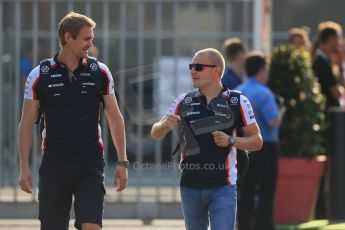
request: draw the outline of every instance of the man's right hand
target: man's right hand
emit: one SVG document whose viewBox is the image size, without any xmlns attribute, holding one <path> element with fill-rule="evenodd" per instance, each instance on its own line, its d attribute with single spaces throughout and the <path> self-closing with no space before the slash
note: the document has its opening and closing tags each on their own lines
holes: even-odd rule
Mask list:
<svg viewBox="0 0 345 230">
<path fill-rule="evenodd" d="M 167 132 L 173 129 L 177 126 L 179 121 L 181 120 L 179 115 L 176 115 L 172 114 L 170 115 L 165 115 L 160 122 L 162 128 Z"/>
<path fill-rule="evenodd" d="M 154 140 L 160 140 L 171 130 L 175 128 L 180 120 L 181 120 L 179 115 L 169 114 L 171 115 L 166 115 L 162 117 L 160 121 L 154 124 L 151 131 L 151 135 Z"/>
<path fill-rule="evenodd" d="M 32 194 L 32 180 L 31 173 L 29 167 L 25 167 L 20 169 L 19 182 L 21 189 L 22 190 L 27 193 Z"/>
</svg>

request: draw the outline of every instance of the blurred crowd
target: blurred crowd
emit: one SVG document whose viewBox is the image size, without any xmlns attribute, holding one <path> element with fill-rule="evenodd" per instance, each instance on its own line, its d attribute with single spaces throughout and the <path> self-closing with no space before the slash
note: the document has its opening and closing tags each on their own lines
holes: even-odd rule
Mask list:
<svg viewBox="0 0 345 230">
<path fill-rule="evenodd" d="M 239 185 L 238 216 L 238 230 L 245 230 L 264 229 L 269 230 L 274 229 L 273 216 L 273 204 L 277 178 L 278 158 L 279 154 L 276 146 L 279 141 L 278 129 L 285 112 L 284 106 L 276 100 L 277 104 L 272 106 L 270 98 L 273 94 L 267 85 L 269 76 L 268 72 L 269 66 L 269 62 L 265 63 L 267 66 L 258 72 L 250 71 L 261 62 L 253 61 L 253 52 L 249 51 L 246 45 L 242 42 L 240 38 L 229 38 L 224 42 L 223 51 L 228 63 L 222 79 L 222 84 L 231 89 L 239 89 L 251 101 L 255 115 L 263 136 L 264 146 L 262 150 L 249 155 L 249 166 L 246 175 Z M 326 108 L 345 106 L 345 40 L 343 36 L 342 27 L 338 23 L 331 21 L 320 22 L 316 31 L 316 35 L 314 39 L 310 39 L 310 29 L 305 27 L 296 27 L 289 30 L 285 45 L 298 49 L 302 49 L 307 50 L 310 55 L 308 59 L 314 75 L 320 84 L 321 92 L 324 96 L 326 100 Z M 260 61 L 260 57 L 265 58 L 264 54 L 256 55 L 256 59 Z M 238 158 L 238 162 L 241 163 L 241 153 Z M 322 197 L 320 203 L 324 202 Z M 323 210 L 326 208 L 321 204 Z M 292 81 L 294 76 L 290 76 Z M 272 136 L 272 132 L 277 134 Z"/>
<path fill-rule="evenodd" d="M 310 29 L 306 27 L 299 27 L 291 28 L 288 33 L 287 44 L 297 48 L 303 48 L 309 50 L 310 52 L 314 73 L 321 85 L 322 93 L 327 97 L 327 107 L 332 106 L 345 106 L 345 82 L 344 78 L 345 62 L 345 39 L 343 36 L 342 26 L 336 22 L 330 21 L 324 21 L 326 22 L 321 22 L 316 30 L 316 35 L 312 43 L 310 36 Z M 224 53 L 228 61 L 228 65 L 222 81 L 224 85 L 232 89 L 236 88 L 237 86 L 246 81 L 247 77 L 244 67 L 246 54 L 248 50 L 245 44 L 238 38 L 229 38 L 224 43 Z"/>
</svg>

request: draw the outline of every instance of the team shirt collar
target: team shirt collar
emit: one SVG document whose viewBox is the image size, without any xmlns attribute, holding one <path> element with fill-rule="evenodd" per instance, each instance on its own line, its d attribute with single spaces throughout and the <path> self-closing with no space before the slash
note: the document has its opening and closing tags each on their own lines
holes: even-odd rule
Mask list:
<svg viewBox="0 0 345 230">
<path fill-rule="evenodd" d="M 59 66 L 67 69 L 65 64 L 61 62 L 58 61 L 57 56 L 60 54 L 58 53 L 54 55 L 53 59 L 52 66 L 54 65 L 58 65 Z M 79 62 L 79 66 L 78 68 L 82 66 L 84 66 L 84 67 L 88 65 L 89 63 L 88 58 L 80 58 Z"/>
</svg>

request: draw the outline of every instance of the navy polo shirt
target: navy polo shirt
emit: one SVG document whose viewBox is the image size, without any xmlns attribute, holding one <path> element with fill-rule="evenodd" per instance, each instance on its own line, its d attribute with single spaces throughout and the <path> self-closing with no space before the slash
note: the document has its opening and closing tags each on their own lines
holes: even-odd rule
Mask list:
<svg viewBox="0 0 345 230">
<path fill-rule="evenodd" d="M 114 85 L 112 76 L 108 68 L 105 64 L 98 62 L 98 67 L 95 63 L 91 64 L 86 58 L 80 60 L 79 66 L 72 74 L 64 65 L 57 63 L 56 56 L 50 59 L 50 65 L 41 66 L 42 70 L 40 72 L 40 65 L 33 69 L 29 75 L 26 83 L 24 97 L 27 100 L 39 100 L 43 111 L 45 128 L 42 133 L 42 150 L 44 154 L 53 157 L 92 157 L 93 154 L 102 155 L 103 151 L 103 145 L 101 135 L 101 130 L 99 122 L 100 118 L 99 109 L 102 95 L 114 94 Z M 98 71 L 100 74 L 92 74 L 92 71 Z"/>
<path fill-rule="evenodd" d="M 207 105 L 206 97 L 199 92 L 193 97 L 186 96 L 186 93 L 179 96 L 169 108 L 168 114 L 179 114 L 185 125 L 182 128 L 182 140 L 186 140 L 182 145 L 180 168 L 182 172 L 180 184 L 182 186 L 199 189 L 206 189 L 220 187 L 229 184 L 235 185 L 237 178 L 237 156 L 236 158 L 237 150 L 234 146 L 220 147 L 215 144 L 212 131 L 222 131 L 230 135 L 236 135 L 236 128 L 246 126 L 256 122 L 254 114 L 249 100 L 238 92 L 224 89 L 218 96 L 214 98 Z M 217 127 L 217 119 L 214 128 L 203 125 L 206 119 L 218 116 L 226 120 Z M 183 116 L 180 114 L 182 105 L 190 107 L 190 111 Z M 192 139 L 186 137 L 187 132 L 191 133 Z M 230 125 L 224 125 L 229 117 Z M 186 150 L 185 146 L 189 146 Z"/>
</svg>

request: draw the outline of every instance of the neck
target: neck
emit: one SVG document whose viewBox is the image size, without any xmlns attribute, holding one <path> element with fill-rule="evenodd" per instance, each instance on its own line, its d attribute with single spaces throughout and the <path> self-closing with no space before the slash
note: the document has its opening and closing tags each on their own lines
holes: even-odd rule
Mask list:
<svg viewBox="0 0 345 230">
<path fill-rule="evenodd" d="M 264 84 L 266 84 L 265 80 L 259 76 L 256 76 L 255 79 L 261 83 Z"/>
<path fill-rule="evenodd" d="M 320 50 L 328 55 L 331 55 L 331 53 L 327 47 L 323 45 L 320 45 Z"/>
<path fill-rule="evenodd" d="M 200 89 L 201 91 L 205 96 L 207 100 L 207 104 L 208 103 L 214 98 L 217 97 L 219 93 L 220 93 L 223 88 L 220 81 L 214 85 L 210 84 L 212 85 L 207 86 L 204 88 Z"/>
<path fill-rule="evenodd" d="M 238 65 L 236 64 L 238 63 L 229 63 L 228 67 L 232 70 L 239 76 L 243 75 L 242 74 L 242 67 Z"/>
<path fill-rule="evenodd" d="M 78 68 L 79 64 L 79 62 L 80 58 L 67 51 L 66 49 L 62 48 L 61 49 L 57 57 L 57 59 L 58 61 L 66 66 L 66 68 L 73 72 L 74 70 Z"/>
</svg>

